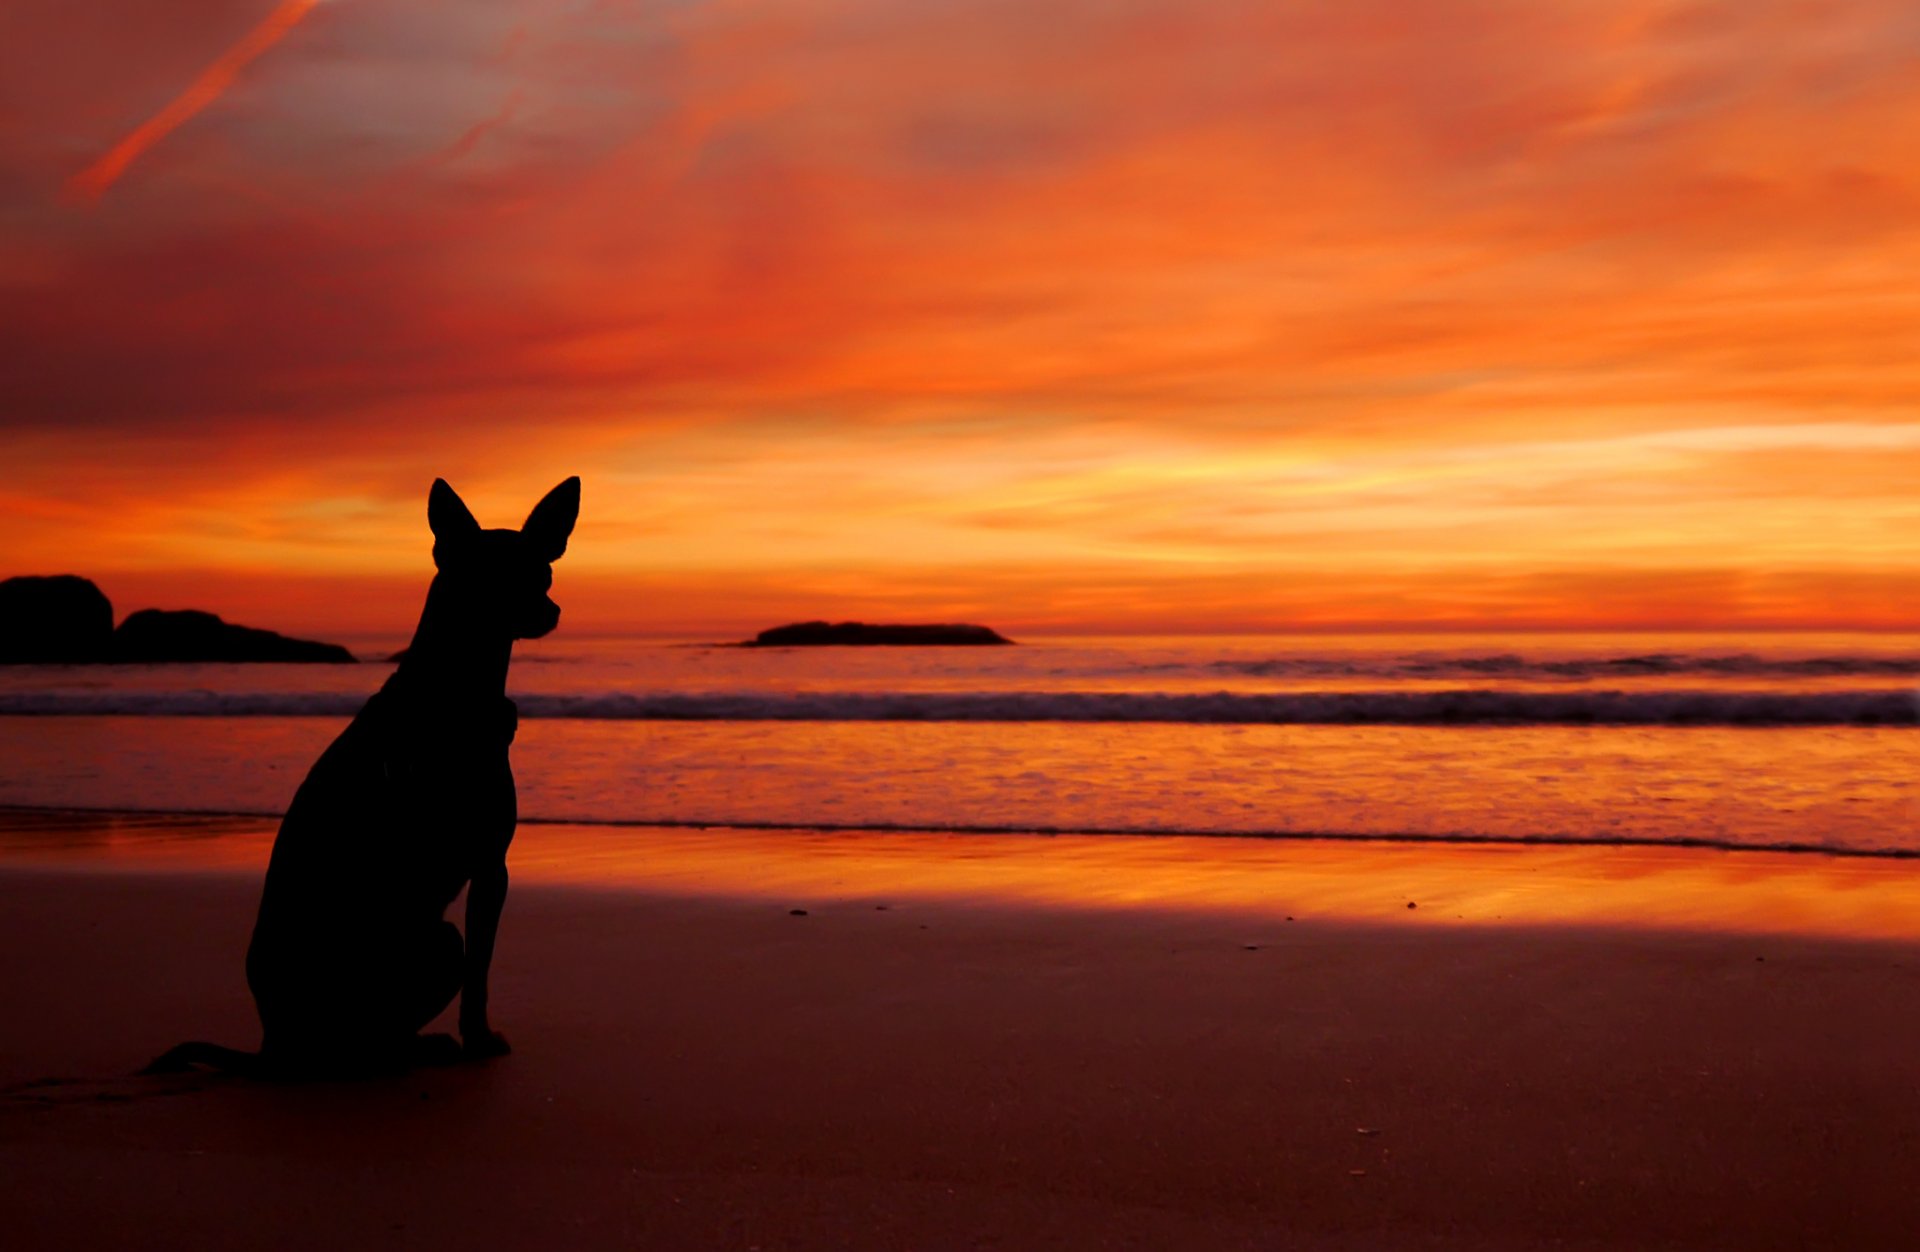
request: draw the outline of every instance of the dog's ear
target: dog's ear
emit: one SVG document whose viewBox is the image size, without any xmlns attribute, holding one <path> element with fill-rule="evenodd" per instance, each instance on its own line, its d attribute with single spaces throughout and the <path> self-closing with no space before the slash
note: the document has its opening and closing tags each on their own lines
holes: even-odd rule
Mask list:
<svg viewBox="0 0 1920 1252">
<path fill-rule="evenodd" d="M 536 554 L 548 562 L 556 560 L 566 551 L 567 541 L 575 526 L 579 512 L 581 483 L 578 475 L 568 478 L 549 492 L 532 510 L 521 530 L 522 535 L 530 542 Z"/>
<path fill-rule="evenodd" d="M 436 551 L 444 544 L 455 543 L 472 538 L 480 533 L 480 526 L 467 507 L 444 479 L 436 479 L 430 491 L 428 505 L 428 517 L 431 530 L 436 540 Z"/>
</svg>

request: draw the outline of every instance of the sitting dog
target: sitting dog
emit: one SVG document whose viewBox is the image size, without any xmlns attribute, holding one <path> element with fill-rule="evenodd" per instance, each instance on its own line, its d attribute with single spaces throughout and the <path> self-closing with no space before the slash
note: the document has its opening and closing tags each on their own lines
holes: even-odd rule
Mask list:
<svg viewBox="0 0 1920 1252">
<path fill-rule="evenodd" d="M 509 1050 L 488 1019 L 488 975 L 508 880 L 505 856 L 517 822 L 515 787 L 508 756 L 518 714 L 504 690 L 514 640 L 547 636 L 561 612 L 549 595 L 552 562 L 562 556 L 578 516 L 580 481 L 574 476 L 536 504 L 521 530 L 483 530 L 447 482 L 435 480 L 427 502 L 436 570 L 417 630 L 396 671 L 312 767 L 282 822 L 272 852 L 245 969 L 264 1032 L 257 1055 L 204 1043 L 183 1044 L 154 1061 L 148 1072 L 169 1072 L 200 1064 L 276 1077 L 392 1071 L 417 1062 L 498 1056 Z M 419 1033 L 459 995 L 460 1042 Z M 444 915 L 464 887 L 468 890 L 465 938 Z"/>
</svg>

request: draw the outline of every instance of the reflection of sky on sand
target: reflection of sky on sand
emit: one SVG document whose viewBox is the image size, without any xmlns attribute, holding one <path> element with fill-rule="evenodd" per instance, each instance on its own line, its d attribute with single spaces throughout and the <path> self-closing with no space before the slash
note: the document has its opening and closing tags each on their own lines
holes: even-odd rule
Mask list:
<svg viewBox="0 0 1920 1252">
<path fill-rule="evenodd" d="M 1280 919 L 1456 924 L 1551 924 L 1805 933 L 1867 937 L 1920 937 L 1920 880 L 1906 862 L 1773 853 L 1733 853 L 1692 849 L 1447 846 L 1167 837 L 1152 838 L 668 832 L 611 840 L 554 827 L 538 830 L 516 854 L 515 868 L 525 878 L 645 886 L 669 890 L 856 901 L 960 896 L 980 901 L 1106 908 L 1230 909 Z"/>
<path fill-rule="evenodd" d="M 173 870 L 186 871 L 263 873 L 278 819 L 169 814 L 95 813 L 0 808 L 0 865 L 87 867 L 134 871 Z"/>
<path fill-rule="evenodd" d="M 1546 925 L 1920 940 L 1920 876 L 1903 860 L 1674 848 L 1376 844 L 1210 838 L 828 833 L 523 826 L 510 859 L 516 882 L 698 896 L 749 897 L 830 914 L 834 908 L 935 902 L 1104 909 L 1221 910 L 1267 925 L 1324 922 L 1443 926 Z M 260 872 L 270 847 L 274 823 L 258 819 L 0 813 L 0 866 L 152 872 Z"/>
</svg>

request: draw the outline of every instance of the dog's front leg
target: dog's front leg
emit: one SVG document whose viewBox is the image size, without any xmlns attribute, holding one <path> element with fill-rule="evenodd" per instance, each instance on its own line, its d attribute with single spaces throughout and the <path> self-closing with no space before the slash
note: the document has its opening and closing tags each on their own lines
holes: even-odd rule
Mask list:
<svg viewBox="0 0 1920 1252">
<path fill-rule="evenodd" d="M 508 887 L 508 873 L 504 862 L 477 873 L 469 885 L 466 913 L 466 962 L 460 1013 L 460 1029 L 465 1054 L 474 1059 L 502 1055 L 510 1050 L 505 1038 L 492 1030 L 488 1021 L 488 978 L 498 926 Z"/>
</svg>

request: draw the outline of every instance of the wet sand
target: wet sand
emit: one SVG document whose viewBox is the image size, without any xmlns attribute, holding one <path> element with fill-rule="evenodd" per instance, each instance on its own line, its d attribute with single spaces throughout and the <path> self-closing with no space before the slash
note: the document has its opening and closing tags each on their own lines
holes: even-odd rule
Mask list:
<svg viewBox="0 0 1920 1252">
<path fill-rule="evenodd" d="M 506 1060 L 379 1081 L 275 1087 L 216 1077 L 127 1078 L 148 1056 L 187 1036 L 247 1044 L 256 1036 L 240 970 L 269 825 L 86 817 L 1 838 L 0 1209 L 8 1247 L 1287 1248 L 1906 1248 L 1919 1221 L 1920 1093 L 1913 1056 L 1920 1011 L 1920 916 L 1904 864 L 1689 851 L 1259 846 L 1228 840 L 1013 840 L 524 829 L 495 975 L 496 1022 L 517 1047 Z"/>
</svg>

